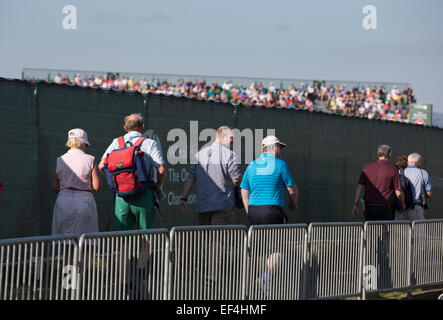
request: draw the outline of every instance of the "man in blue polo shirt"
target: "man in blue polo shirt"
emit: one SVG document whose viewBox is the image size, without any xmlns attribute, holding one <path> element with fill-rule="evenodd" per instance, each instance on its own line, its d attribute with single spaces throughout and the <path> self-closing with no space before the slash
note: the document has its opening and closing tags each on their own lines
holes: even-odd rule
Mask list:
<svg viewBox="0 0 443 320">
<path fill-rule="evenodd" d="M 258 158 L 248 165 L 241 184 L 241 190 L 243 203 L 249 220 L 252 225 L 269 224 L 286 224 L 288 221 L 283 209 L 285 204 L 285 189 L 289 191 L 290 197 L 289 209 L 294 210 L 297 206 L 299 192 L 285 161 L 281 159 L 282 150 L 286 145 L 274 136 L 267 136 L 262 142 L 263 154 Z M 266 262 L 266 268 L 264 272 L 257 280 L 258 284 L 264 291 L 267 297 L 272 299 L 274 294 L 272 277 L 273 272 L 281 259 L 281 254 L 277 251 L 269 255 Z"/>
<path fill-rule="evenodd" d="M 283 210 L 285 203 L 285 189 L 288 190 L 291 200 L 288 207 L 293 211 L 297 206 L 298 196 L 299 192 L 285 161 L 281 159 L 281 154 L 282 150 L 286 145 L 274 136 L 268 136 L 262 140 L 263 153 L 260 157 L 248 165 L 244 177 L 240 186 L 244 205 L 249 220 L 253 225 L 264 224 L 283 224 L 289 222 Z"/>
<path fill-rule="evenodd" d="M 404 171 L 404 176 L 410 180 L 412 185 L 412 194 L 414 205 L 414 207 L 406 210 L 402 213 L 404 219 L 410 220 L 425 219 L 422 198 L 422 194 L 426 192 L 426 195 L 430 198 L 432 194 L 432 187 L 428 172 L 420 168 L 421 162 L 421 155 L 417 153 L 413 153 L 408 156 L 408 167 Z"/>
</svg>

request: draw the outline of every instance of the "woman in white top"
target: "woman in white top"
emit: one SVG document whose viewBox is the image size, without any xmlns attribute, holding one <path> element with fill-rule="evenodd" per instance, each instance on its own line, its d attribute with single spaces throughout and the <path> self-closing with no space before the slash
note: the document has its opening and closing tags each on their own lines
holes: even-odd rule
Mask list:
<svg viewBox="0 0 443 320">
<path fill-rule="evenodd" d="M 100 180 L 98 172 L 97 164 L 94 157 L 85 153 L 86 145 L 90 146 L 86 132 L 81 129 L 73 129 L 68 132 L 68 140 L 66 144 L 70 149 L 67 153 L 57 158 L 57 161 L 53 177 L 53 188 L 55 192 L 59 193 L 54 208 L 53 213 L 52 234 L 72 234 L 79 235 L 85 233 L 89 233 L 98 232 L 98 216 L 96 204 L 92 191 L 100 191 Z"/>
</svg>

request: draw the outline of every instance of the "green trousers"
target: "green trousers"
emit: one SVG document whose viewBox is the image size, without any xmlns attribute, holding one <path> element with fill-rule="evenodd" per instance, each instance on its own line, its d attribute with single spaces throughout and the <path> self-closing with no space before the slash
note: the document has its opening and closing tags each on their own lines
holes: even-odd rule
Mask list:
<svg viewBox="0 0 443 320">
<path fill-rule="evenodd" d="M 117 231 L 134 230 L 141 229 L 139 230 L 152 229 L 154 226 L 156 213 L 154 205 L 154 196 L 152 190 L 148 189 L 143 195 L 133 199 L 126 200 L 116 195 L 115 200 L 115 227 Z"/>
</svg>

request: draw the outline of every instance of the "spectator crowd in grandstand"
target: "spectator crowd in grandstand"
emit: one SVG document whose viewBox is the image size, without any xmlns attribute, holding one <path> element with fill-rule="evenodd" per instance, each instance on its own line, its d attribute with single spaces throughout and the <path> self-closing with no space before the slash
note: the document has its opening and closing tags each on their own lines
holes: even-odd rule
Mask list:
<svg viewBox="0 0 443 320">
<path fill-rule="evenodd" d="M 287 88 L 278 88 L 271 82 L 267 88 L 261 82 L 245 86 L 226 81 L 220 85 L 216 81 L 207 84 L 205 80 L 195 81 L 181 79 L 174 84 L 164 80 L 155 79 L 148 82 L 144 76 L 139 82 L 132 77 L 127 77 L 116 74 L 107 74 L 102 77 L 98 76 L 77 75 L 71 80 L 67 75 L 63 77 L 58 73 L 53 80 L 46 78 L 45 82 L 51 82 L 109 89 L 134 90 L 143 93 L 153 93 L 221 101 L 236 104 L 256 105 L 313 110 L 316 104 L 321 104 L 333 113 L 363 117 L 371 119 L 384 119 L 402 122 L 408 122 L 409 105 L 416 102 L 412 88 L 408 86 L 401 92 L 395 85 L 390 91 L 382 86 L 373 86 L 348 88 L 344 85 L 327 85 L 323 82 L 316 82 L 307 85 L 302 82 L 298 87 L 292 84 Z"/>
</svg>

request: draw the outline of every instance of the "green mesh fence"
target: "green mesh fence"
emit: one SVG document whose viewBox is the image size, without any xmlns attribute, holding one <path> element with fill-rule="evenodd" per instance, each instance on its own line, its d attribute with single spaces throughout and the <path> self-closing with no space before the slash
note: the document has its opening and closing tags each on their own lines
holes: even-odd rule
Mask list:
<svg viewBox="0 0 443 320">
<path fill-rule="evenodd" d="M 0 179 L 3 185 L 3 194 L 0 198 L 0 213 L 1 217 L 0 232 L 1 238 L 14 237 L 20 235 L 29 235 L 38 233 L 41 220 L 39 216 L 40 199 L 38 194 L 39 186 L 38 172 L 37 133 L 37 126 L 36 111 L 33 86 L 20 81 L 1 81 L 0 88 L 0 152 L 1 156 Z"/>
<path fill-rule="evenodd" d="M 0 169 L 0 179 L 4 186 L 4 193 L 0 200 L 0 238 L 7 238 L 50 234 L 53 206 L 57 195 L 52 192 L 51 179 L 57 157 L 67 152 L 66 142 L 68 130 L 77 127 L 85 129 L 92 145 L 86 152 L 100 159 L 112 139 L 123 134 L 123 118 L 130 113 L 141 112 L 145 118 L 145 129 L 152 129 L 159 135 L 166 164 L 166 175 L 163 189 L 167 198 L 161 202 L 162 220 L 158 216 L 156 227 L 167 227 L 198 224 L 195 209 L 195 197 L 191 197 L 188 211 L 184 216 L 178 212 L 177 207 L 193 150 L 199 149 L 209 141 L 205 129 L 216 129 L 222 125 L 229 125 L 243 133 L 252 130 L 255 134 L 252 141 L 243 136 L 241 154 L 243 171 L 252 157 L 246 153 L 246 146 L 253 144 L 255 149 L 260 149 L 261 135 L 268 135 L 267 129 L 274 129 L 277 136 L 289 146 L 282 152 L 300 190 L 299 208 L 295 211 L 286 210 L 290 223 L 353 221 L 351 213 L 354 192 L 360 171 L 365 164 L 376 161 L 377 145 L 388 144 L 393 148 L 393 160 L 397 155 L 418 152 L 424 157 L 424 167 L 430 174 L 433 184 L 432 208 L 427 213 L 429 218 L 443 218 L 443 170 L 440 164 L 443 157 L 443 129 L 334 115 L 324 113 L 251 106 L 234 105 L 188 98 L 86 88 L 72 86 L 41 83 L 37 85 L 17 80 L 0 79 L 0 102 L 1 118 L 0 151 L 2 162 Z M 102 177 L 102 190 L 95 194 L 99 215 L 100 232 L 114 230 L 113 205 L 113 194 Z M 178 138 L 174 134 L 174 129 L 183 131 L 187 139 L 186 164 L 171 164 L 168 160 L 168 153 Z M 249 224 L 244 210 L 237 210 L 237 224 Z M 191 136 L 201 138 L 197 145 L 192 145 Z"/>
</svg>

